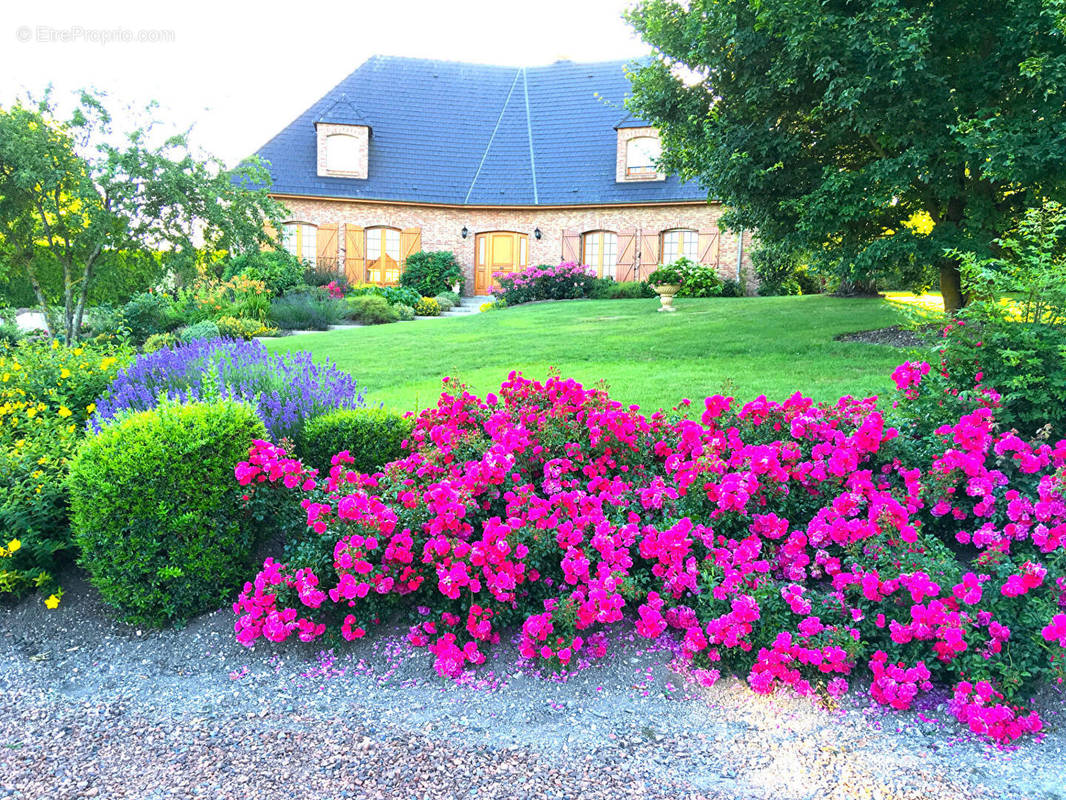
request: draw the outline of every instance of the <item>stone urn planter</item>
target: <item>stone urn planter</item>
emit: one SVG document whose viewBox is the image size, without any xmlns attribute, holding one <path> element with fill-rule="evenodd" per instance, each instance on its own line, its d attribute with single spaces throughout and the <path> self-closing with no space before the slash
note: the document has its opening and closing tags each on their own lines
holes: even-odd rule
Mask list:
<svg viewBox="0 0 1066 800">
<path fill-rule="evenodd" d="M 672 303 L 680 288 L 680 284 L 659 284 L 652 287 L 655 292 L 659 295 L 661 306 L 657 311 L 662 312 L 675 312 L 678 310 L 673 307 Z"/>
</svg>

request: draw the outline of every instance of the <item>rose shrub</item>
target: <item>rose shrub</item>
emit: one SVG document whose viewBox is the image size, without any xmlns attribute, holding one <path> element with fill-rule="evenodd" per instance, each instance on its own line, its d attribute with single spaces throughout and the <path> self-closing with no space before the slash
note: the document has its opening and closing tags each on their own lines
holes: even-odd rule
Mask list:
<svg viewBox="0 0 1066 800">
<path fill-rule="evenodd" d="M 1066 443 L 1028 442 L 996 428 L 997 399 L 990 393 L 935 431 L 938 447 L 917 446 L 891 424 L 874 398 L 819 405 L 797 393 L 780 405 L 761 397 L 735 411 L 731 398 L 710 397 L 695 419 L 686 400 L 673 413 L 645 416 L 573 381 L 552 378 L 542 384 L 513 373 L 498 394 L 482 399 L 448 385 L 437 406 L 420 414 L 404 456 L 373 476 L 351 471 L 348 453 L 338 453 L 325 479 L 273 445 L 257 441 L 235 475 L 251 498 L 262 492 L 291 493 L 306 515 L 308 530 L 282 563 L 270 558 L 234 603 L 238 641 L 316 640 L 330 628 L 346 639 L 358 638 L 390 613 L 418 609 L 408 640 L 433 652 L 438 673 L 453 676 L 485 659 L 483 650 L 511 625 L 521 628 L 521 655 L 553 668 L 605 654 L 607 629 L 630 614 L 640 635 L 653 639 L 674 628 L 695 674 L 709 681 L 723 672 L 739 675 L 759 694 L 781 688 L 838 695 L 869 679 L 874 700 L 903 710 L 936 683 L 955 687 L 950 711 L 975 732 L 1004 742 L 1041 729 L 1041 719 L 1021 704 L 1040 682 L 1062 678 L 1066 627 L 1066 502 L 1062 493 Z M 904 365 L 895 378 L 908 403 L 921 396 L 926 365 Z"/>
<path fill-rule="evenodd" d="M 493 274 L 499 285 L 491 287 L 491 293 L 504 301 L 509 306 L 530 302 L 548 300 L 591 298 L 598 288 L 599 282 L 592 268 L 571 262 L 565 262 L 556 266 L 541 265 L 529 267 L 522 271 L 510 273 L 503 272 Z"/>
</svg>

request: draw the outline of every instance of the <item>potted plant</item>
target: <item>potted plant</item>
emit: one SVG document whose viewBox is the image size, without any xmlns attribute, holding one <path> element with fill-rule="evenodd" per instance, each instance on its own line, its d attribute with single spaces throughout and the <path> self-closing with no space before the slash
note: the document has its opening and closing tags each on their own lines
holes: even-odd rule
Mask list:
<svg viewBox="0 0 1066 800">
<path fill-rule="evenodd" d="M 649 283 L 659 296 L 661 305 L 658 312 L 673 312 L 677 310 L 672 306 L 673 300 L 680 288 L 683 278 L 682 272 L 676 268 L 669 266 L 659 268 L 650 274 L 647 279 Z"/>
</svg>

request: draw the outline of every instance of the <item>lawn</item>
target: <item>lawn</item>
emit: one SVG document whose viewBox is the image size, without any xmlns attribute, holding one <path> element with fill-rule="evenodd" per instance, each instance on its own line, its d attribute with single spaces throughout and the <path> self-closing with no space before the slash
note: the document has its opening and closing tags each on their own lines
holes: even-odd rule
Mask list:
<svg viewBox="0 0 1066 800">
<path fill-rule="evenodd" d="M 480 394 L 496 389 L 509 371 L 517 369 L 532 377 L 544 377 L 552 368 L 589 386 L 603 380 L 614 398 L 650 410 L 675 405 L 680 398 L 698 399 L 720 392 L 746 400 L 762 394 L 780 400 L 797 390 L 823 401 L 846 395 L 884 394 L 890 387 L 889 372 L 909 354 L 889 347 L 833 341 L 837 334 L 885 327 L 899 322 L 899 311 L 885 300 L 810 297 L 677 300 L 677 314 L 656 314 L 657 300 L 580 301 L 534 304 L 463 318 L 446 318 L 294 336 L 267 341 L 273 351 L 308 349 L 318 358 L 330 358 L 367 388 L 369 401 L 400 409 L 418 409 L 435 403 L 444 376 L 456 377 Z"/>
</svg>

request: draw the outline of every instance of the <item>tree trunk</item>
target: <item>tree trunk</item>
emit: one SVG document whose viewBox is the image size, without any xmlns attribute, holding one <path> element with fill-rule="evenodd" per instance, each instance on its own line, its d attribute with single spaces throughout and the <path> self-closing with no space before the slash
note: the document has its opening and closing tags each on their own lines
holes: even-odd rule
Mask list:
<svg viewBox="0 0 1066 800">
<path fill-rule="evenodd" d="M 27 261 L 26 270 L 44 319 L 45 329 L 51 339 L 55 334 L 50 323 L 47 306 L 47 301 L 35 270 L 29 261 Z"/>
<path fill-rule="evenodd" d="M 940 261 L 939 270 L 940 289 L 946 314 L 953 315 L 966 306 L 966 299 L 961 286 L 961 275 L 958 260 L 946 258 Z"/>
<path fill-rule="evenodd" d="M 879 295 L 876 285 L 876 279 L 870 279 L 859 280 L 849 279 L 842 279 L 834 295 L 838 297 L 875 297 Z"/>
</svg>

